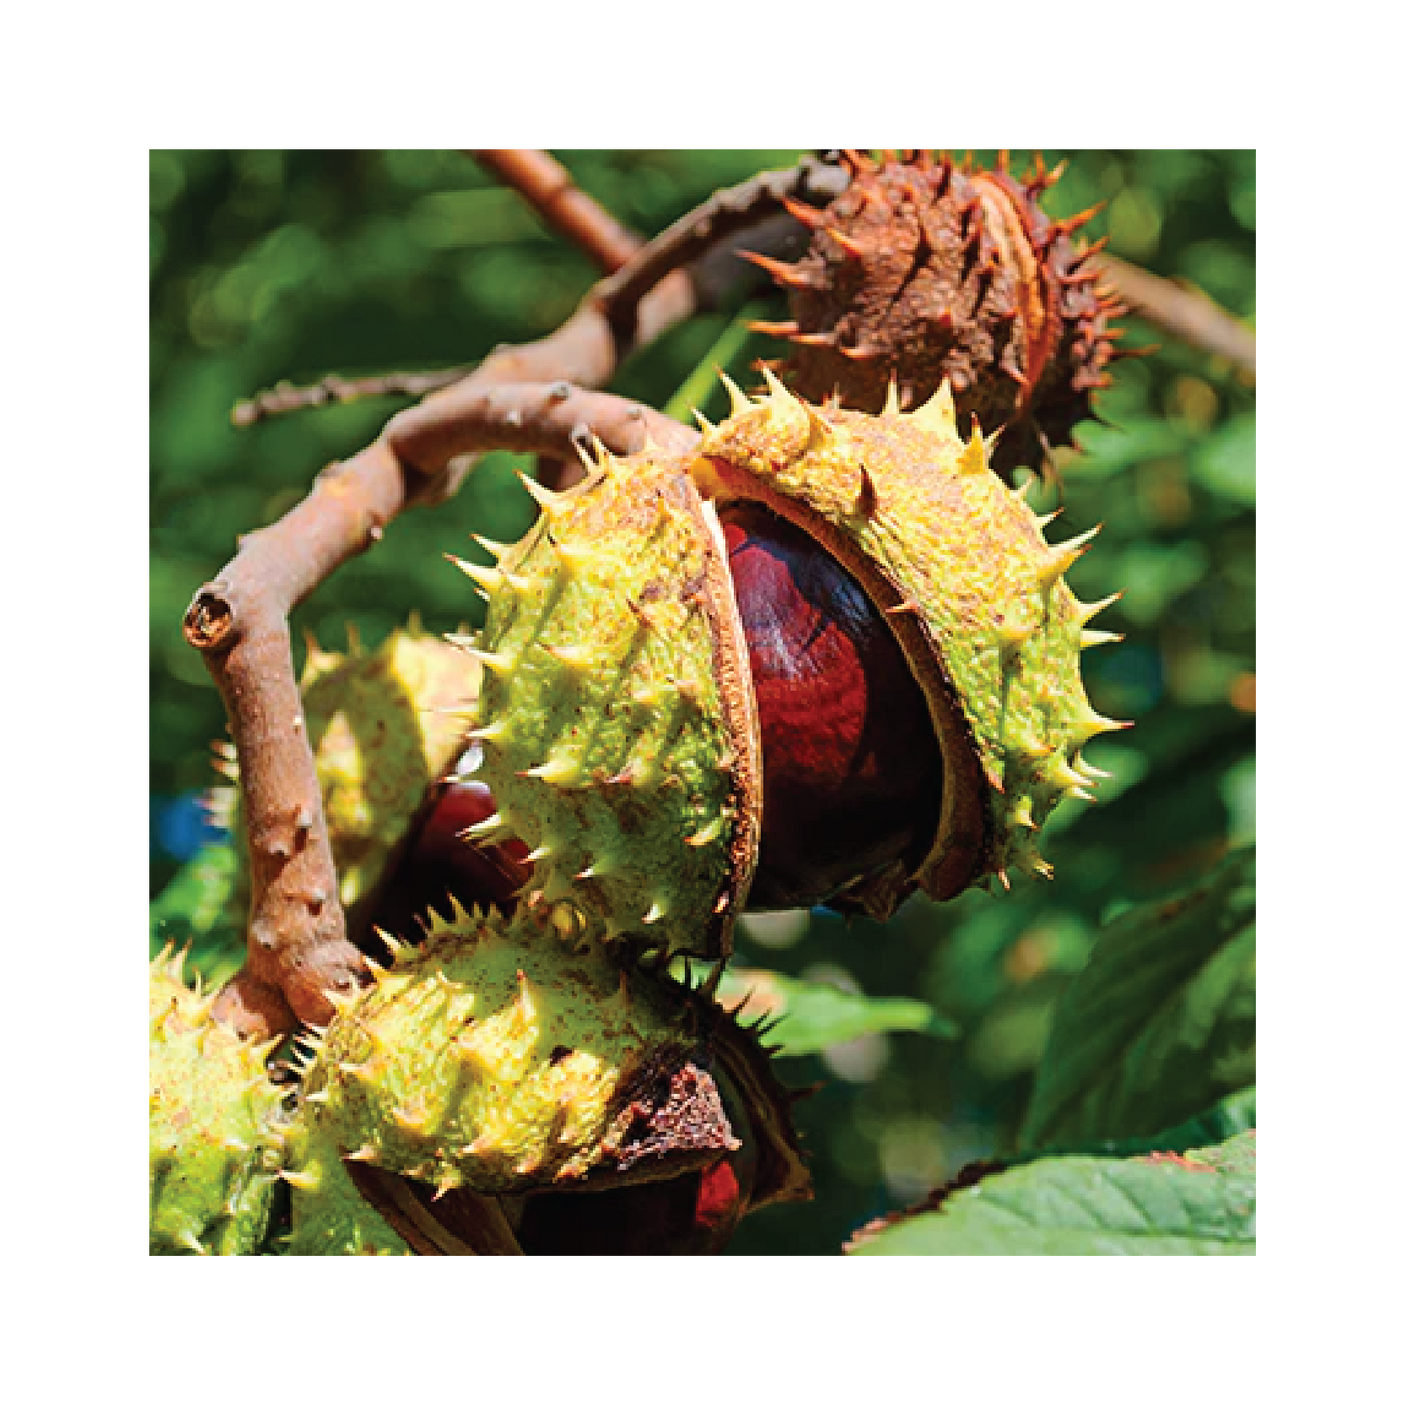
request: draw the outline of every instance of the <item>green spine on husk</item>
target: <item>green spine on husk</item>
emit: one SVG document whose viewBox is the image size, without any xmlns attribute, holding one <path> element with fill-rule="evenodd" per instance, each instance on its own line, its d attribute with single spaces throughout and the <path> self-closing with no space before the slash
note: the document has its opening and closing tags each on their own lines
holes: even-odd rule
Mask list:
<svg viewBox="0 0 1406 1406">
<path fill-rule="evenodd" d="M 377 651 L 342 658 L 310 648 L 301 682 L 309 738 L 314 749 L 342 903 L 347 908 L 374 891 L 434 783 L 450 772 L 463 749 L 480 681 L 479 665 L 439 637 L 421 634 L 415 625 L 392 633 Z"/>
<path fill-rule="evenodd" d="M 260 1250 L 268 1224 L 272 1191 L 283 1154 L 280 1095 L 264 1064 L 275 1041 L 254 1045 L 211 1016 L 215 995 L 188 988 L 182 976 L 183 955 L 172 956 L 169 948 L 150 965 L 150 1114 L 149 1127 L 150 1253 L 155 1254 L 254 1254 Z"/>
<path fill-rule="evenodd" d="M 810 405 L 789 392 L 768 371 L 770 393 L 754 403 L 733 386 L 734 414 L 704 434 L 692 469 L 704 495 L 760 501 L 805 529 L 853 574 L 886 616 L 929 702 L 944 757 L 943 809 L 934 843 L 908 883 L 944 899 L 990 875 L 1007 883 L 1010 870 L 1047 876 L 1051 871 L 1035 845 L 1038 831 L 1062 796 L 1087 798 L 1100 773 L 1080 757 L 1080 750 L 1094 735 L 1128 725 L 1102 717 L 1089 705 L 1080 674 L 1080 650 L 1114 637 L 1084 627 L 1106 601 L 1086 605 L 1075 598 L 1062 578 L 1094 533 L 1052 546 L 1042 535 L 1043 521 L 992 472 L 979 428 L 965 442 L 957 431 L 950 389 L 945 383 L 930 402 L 908 414 L 900 413 L 895 395 L 880 415 Z"/>
<path fill-rule="evenodd" d="M 560 495 L 530 484 L 543 512 L 523 541 L 503 549 L 494 569 L 459 563 L 488 594 L 487 623 L 471 650 L 485 668 L 476 737 L 484 743 L 483 775 L 500 810 L 476 832 L 496 842 L 516 834 L 530 846 L 536 870 L 530 902 L 569 903 L 603 925 L 607 942 L 626 937 L 643 945 L 710 957 L 730 952 L 732 923 L 745 898 L 755 863 L 760 788 L 757 725 L 746 650 L 726 568 L 726 547 L 716 518 L 679 462 L 652 450 L 618 460 L 602 449 L 586 481 Z"/>
<path fill-rule="evenodd" d="M 467 744 L 465 734 L 472 724 L 481 671 L 476 661 L 438 636 L 425 634 L 413 619 L 406 629 L 393 631 L 376 651 L 364 652 L 350 630 L 350 653 L 343 655 L 322 650 L 310 636 L 301 687 L 308 739 L 314 754 L 341 901 L 354 926 L 358 905 L 372 896 L 397 855 L 434 783 L 450 773 Z M 244 824 L 236 795 L 215 803 L 216 816 L 238 835 Z M 240 846 L 241 870 L 235 904 L 248 907 L 247 857 Z M 229 748 L 216 766 L 233 780 L 237 778 L 237 762 Z"/>
</svg>

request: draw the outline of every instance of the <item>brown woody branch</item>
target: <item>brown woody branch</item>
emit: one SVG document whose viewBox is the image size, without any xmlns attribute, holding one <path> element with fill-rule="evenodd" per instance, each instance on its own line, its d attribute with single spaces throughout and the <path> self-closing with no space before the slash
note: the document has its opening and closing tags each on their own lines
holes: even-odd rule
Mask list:
<svg viewBox="0 0 1406 1406">
<path fill-rule="evenodd" d="M 364 958 L 347 938 L 315 766 L 293 669 L 287 617 L 292 608 L 343 562 L 380 539 L 387 524 L 460 455 L 500 448 L 565 456 L 593 433 L 615 452 L 634 452 L 650 437 L 662 447 L 684 447 L 695 440 L 694 432 L 648 408 L 622 398 L 585 391 L 567 383 L 486 385 L 469 379 L 394 417 L 374 444 L 320 474 L 308 496 L 275 524 L 242 538 L 236 556 L 221 574 L 198 591 L 183 623 L 188 642 L 201 651 L 224 700 L 237 753 L 246 811 L 252 894 L 246 966 L 221 994 L 216 1013 L 245 1033 L 262 1038 L 294 1029 L 299 1021 L 321 1026 L 332 1017 L 329 995 L 354 988 L 365 976 Z"/>
<path fill-rule="evenodd" d="M 261 1038 L 293 1029 L 298 1020 L 325 1025 L 332 1012 L 326 994 L 352 989 L 364 969 L 362 957 L 347 939 L 313 757 L 307 740 L 301 699 L 293 672 L 287 613 L 341 562 L 369 546 L 405 503 L 405 479 L 390 447 L 379 441 L 350 461 L 322 472 L 309 495 L 276 524 L 242 538 L 236 555 L 222 573 L 198 591 L 183 621 L 187 642 L 201 651 L 225 704 L 239 765 L 245 810 L 252 893 L 246 966 L 221 995 L 215 1012 L 244 1032 Z"/>
<path fill-rule="evenodd" d="M 544 151 L 527 149 L 475 150 L 468 153 L 505 185 L 515 189 L 549 226 L 585 251 L 605 274 L 612 274 L 632 257 L 645 240 L 619 222 L 576 185 L 569 171 Z"/>
<path fill-rule="evenodd" d="M 597 285 L 590 295 L 617 328 L 630 329 L 644 296 L 670 274 L 702 258 L 711 249 L 784 209 L 783 199 L 807 200 L 823 205 L 843 191 L 850 179 L 846 170 L 806 157 L 791 169 L 761 173 L 738 185 L 720 191 L 655 237 L 624 266 Z"/>
<path fill-rule="evenodd" d="M 268 1035 L 330 1018 L 327 995 L 360 981 L 364 959 L 346 938 L 317 779 L 293 672 L 287 621 L 289 611 L 345 560 L 370 546 L 403 507 L 449 497 L 466 467 L 465 456 L 499 447 L 567 459 L 584 434 L 595 433 L 616 453 L 639 449 L 647 429 L 664 449 L 692 442 L 693 432 L 642 406 L 578 388 L 605 385 L 627 352 L 693 314 L 698 296 L 685 265 L 776 212 L 784 195 L 823 204 L 847 184 L 847 172 L 808 160 L 792 171 L 766 173 L 717 195 L 654 240 L 593 289 L 563 327 L 534 344 L 497 349 L 474 371 L 394 417 L 374 444 L 320 475 L 308 497 L 275 525 L 249 535 L 226 570 L 197 594 L 186 616 L 186 638 L 202 652 L 224 699 L 239 759 L 246 804 L 253 890 L 247 966 L 221 997 L 221 1014 L 252 1034 Z M 1128 302 L 1179 335 L 1206 336 L 1205 307 L 1199 322 L 1184 304 L 1194 295 L 1164 296 L 1163 279 L 1119 289 Z"/>
</svg>

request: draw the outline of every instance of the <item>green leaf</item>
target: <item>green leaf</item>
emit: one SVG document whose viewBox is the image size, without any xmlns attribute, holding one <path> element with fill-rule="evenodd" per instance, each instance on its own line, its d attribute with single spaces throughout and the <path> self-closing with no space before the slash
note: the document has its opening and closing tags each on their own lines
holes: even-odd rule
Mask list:
<svg viewBox="0 0 1406 1406">
<path fill-rule="evenodd" d="M 1180 1152 L 1220 1143 L 1256 1127 L 1256 1088 L 1252 1085 L 1224 1098 L 1181 1123 L 1151 1135 L 1045 1149 L 1040 1153 L 1027 1153 L 1012 1159 L 1012 1163 L 1033 1161 L 1042 1156 L 1083 1156 L 1128 1157 L 1157 1151 Z"/>
<path fill-rule="evenodd" d="M 1139 906 L 1124 913 L 1098 936 L 1087 965 L 1061 997 L 1020 1138 L 1022 1149 L 1127 1138 L 1167 1128 L 1253 1080 L 1254 1008 L 1254 850 L 1235 851 L 1211 880 L 1175 900 Z"/>
<path fill-rule="evenodd" d="M 982 1177 L 975 1185 L 939 1192 L 933 1209 L 903 1215 L 880 1228 L 863 1231 L 849 1247 L 851 1253 L 873 1255 L 1103 1255 L 1254 1254 L 1255 1245 L 1255 1132 L 1250 1130 L 1221 1145 L 1185 1153 L 1157 1152 L 1126 1161 L 1088 1157 L 1052 1157 Z"/>
<path fill-rule="evenodd" d="M 781 1044 L 781 1056 L 798 1056 L 815 1053 L 872 1034 L 884 1032 L 912 1032 L 952 1039 L 959 1033 L 956 1026 L 924 1002 L 906 998 L 874 998 L 842 990 L 824 982 L 809 981 L 763 970 L 730 968 L 721 982 L 718 995 L 722 1004 L 733 1007 L 747 997 L 743 1018 L 761 1016 L 778 1021 L 772 1038 Z"/>
</svg>

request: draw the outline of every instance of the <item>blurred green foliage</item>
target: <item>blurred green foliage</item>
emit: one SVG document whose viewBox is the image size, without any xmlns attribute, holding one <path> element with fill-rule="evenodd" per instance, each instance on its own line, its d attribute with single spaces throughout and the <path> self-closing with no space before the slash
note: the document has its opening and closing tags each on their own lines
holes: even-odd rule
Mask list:
<svg viewBox="0 0 1406 1406">
<path fill-rule="evenodd" d="M 796 1108 L 817 1185 L 814 1203 L 774 1208 L 744 1222 L 734 1253 L 833 1253 L 859 1224 L 915 1201 L 972 1159 L 1013 1152 L 1058 998 L 1087 961 L 1099 928 L 1135 904 L 1198 880 L 1228 849 L 1254 842 L 1254 385 L 1246 374 L 1129 318 L 1126 346 L 1161 345 L 1155 356 L 1119 362 L 1076 451 L 1061 452 L 1061 484 L 1032 496 L 1037 508 L 1064 507 L 1056 537 L 1104 523 L 1095 547 L 1073 567 L 1071 585 L 1082 599 L 1124 593 L 1096 622 L 1127 639 L 1084 656 L 1093 705 L 1138 726 L 1089 747 L 1090 760 L 1112 773 L 1093 807 L 1069 801 L 1053 816 L 1043 848 L 1057 870 L 1053 882 L 1018 882 L 1010 895 L 969 894 L 945 906 L 912 899 L 886 927 L 819 912 L 746 918 L 737 963 L 870 996 L 918 1001 L 960 1030 L 956 1039 L 882 1027 L 781 1065 L 788 1082 L 822 1086 Z M 208 745 L 225 730 L 221 702 L 178 628 L 189 597 L 232 556 L 236 535 L 273 521 L 301 497 L 319 467 L 358 450 L 403 401 L 372 401 L 287 415 L 239 432 L 229 422 L 235 402 L 277 382 L 472 363 L 499 344 L 539 338 L 567 317 L 596 276 L 584 256 L 547 233 L 520 201 L 456 152 L 161 152 L 151 153 L 151 755 L 153 896 L 208 834 L 187 822 L 189 797 L 212 782 Z M 1241 318 L 1254 322 L 1255 159 L 1252 151 L 1045 152 L 1070 166 L 1045 203 L 1056 216 L 1108 201 L 1088 236 L 1110 235 L 1110 250 L 1165 276 L 1193 281 Z M 489 455 L 451 504 L 399 518 L 378 548 L 346 566 L 295 613 L 294 626 L 338 647 L 350 622 L 372 646 L 414 609 L 436 631 L 478 621 L 477 607 L 444 552 L 483 560 L 468 534 L 512 541 L 533 519 L 511 455 Z M 581 186 L 642 234 L 657 232 L 719 187 L 794 161 L 795 151 L 558 152 Z M 721 357 L 744 384 L 755 357 L 780 355 L 778 343 L 732 332 L 738 307 L 724 307 L 677 329 L 627 363 L 612 388 L 663 407 L 701 366 Z M 699 408 L 726 413 L 714 385 Z M 756 306 L 760 316 L 782 316 L 779 298 Z"/>
</svg>

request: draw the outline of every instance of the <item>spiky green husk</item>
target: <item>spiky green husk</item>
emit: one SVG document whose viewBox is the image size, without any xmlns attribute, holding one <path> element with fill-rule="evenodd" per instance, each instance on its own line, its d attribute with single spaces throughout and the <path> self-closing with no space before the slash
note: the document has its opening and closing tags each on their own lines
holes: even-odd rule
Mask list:
<svg viewBox="0 0 1406 1406">
<path fill-rule="evenodd" d="M 603 927 L 608 941 L 624 937 L 672 951 L 714 956 L 730 952 L 732 919 L 746 895 L 756 853 L 757 729 L 745 646 L 726 574 L 726 550 L 717 521 L 678 462 L 652 451 L 619 460 L 603 453 L 584 483 L 560 495 L 534 487 L 543 514 L 522 542 L 504 550 L 497 569 L 466 567 L 490 597 L 487 619 L 475 652 L 485 667 L 477 735 L 484 743 L 483 777 L 497 800 L 500 816 L 480 829 L 495 842 L 517 834 L 531 847 L 537 875 L 530 902 L 568 902 Z"/>
<path fill-rule="evenodd" d="M 376 652 L 339 657 L 310 649 L 301 684 L 309 738 L 314 750 L 343 906 L 350 908 L 375 889 L 435 781 L 450 772 L 464 747 L 481 678 L 477 663 L 440 638 L 421 634 L 413 627 L 392 633 Z"/>
<path fill-rule="evenodd" d="M 1080 650 L 1107 637 L 1083 627 L 1100 606 L 1078 602 L 1062 578 L 1093 535 L 1051 546 L 1020 492 L 1011 492 L 991 470 L 979 429 L 965 442 L 957 432 L 951 392 L 945 384 L 930 403 L 905 416 L 893 398 L 882 415 L 810 406 L 769 377 L 772 393 L 755 403 L 736 391 L 732 418 L 705 433 L 693 471 L 705 495 L 759 500 L 804 528 L 849 569 L 886 615 L 932 710 L 944 758 L 944 800 L 936 841 L 912 880 L 938 898 L 949 897 L 986 875 L 1051 872 L 1036 848 L 1037 832 L 1061 797 L 1088 797 L 1098 773 L 1080 759 L 1080 750 L 1094 735 L 1123 725 L 1097 715 L 1087 700 L 1080 673 Z"/>
<path fill-rule="evenodd" d="M 495 913 L 470 915 L 459 909 L 452 924 L 436 920 L 422 947 L 401 949 L 368 989 L 345 1001 L 317 1045 L 303 1080 L 302 1133 L 287 1178 L 294 1187 L 294 1245 L 306 1245 L 324 1211 L 319 1198 L 338 1189 L 329 1176 L 328 1151 L 447 1190 L 461 1186 L 487 1195 L 681 1174 L 736 1147 L 706 1065 L 707 1052 L 688 993 L 661 977 L 621 967 L 560 908 L 549 918 L 526 908 L 510 921 Z"/>
<path fill-rule="evenodd" d="M 280 1096 L 264 1065 L 272 1044 L 250 1044 L 209 1014 L 215 997 L 187 987 L 182 975 L 182 959 L 166 950 L 150 966 L 150 1250 L 152 1254 L 251 1254 L 259 1251 L 267 1228 L 273 1184 L 284 1152 Z"/>
<path fill-rule="evenodd" d="M 424 634 L 413 619 L 406 629 L 393 631 L 376 651 L 364 652 L 353 635 L 348 655 L 325 652 L 311 639 L 301 682 L 307 736 L 313 749 L 341 900 L 352 926 L 396 857 L 434 782 L 449 773 L 468 744 L 464 736 L 472 724 L 481 671 L 476 661 L 435 635 Z M 241 834 L 244 821 L 234 793 L 215 807 L 231 829 Z M 241 847 L 241 872 L 234 901 L 247 908 L 247 860 Z M 237 763 L 230 749 L 216 765 L 233 780 L 237 777 Z"/>
<path fill-rule="evenodd" d="M 303 1117 L 295 1122 L 288 1135 L 288 1165 L 283 1174 L 290 1187 L 291 1227 L 284 1249 L 290 1255 L 346 1255 L 407 1256 L 413 1251 L 359 1192 L 342 1161 L 341 1151 L 327 1129 Z"/>
</svg>

